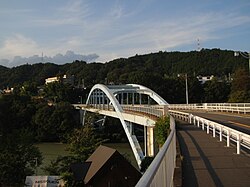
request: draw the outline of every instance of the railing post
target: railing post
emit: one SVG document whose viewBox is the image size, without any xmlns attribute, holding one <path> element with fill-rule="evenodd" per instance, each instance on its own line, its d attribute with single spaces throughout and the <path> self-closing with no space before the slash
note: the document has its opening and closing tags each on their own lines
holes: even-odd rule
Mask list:
<svg viewBox="0 0 250 187">
<path fill-rule="evenodd" d="M 205 123 L 203 119 L 202 121 L 202 130 L 204 130 L 204 125 L 205 127 L 204 123 Z"/>
<path fill-rule="evenodd" d="M 240 146 L 241 140 L 241 135 L 239 134 L 237 134 L 237 154 L 240 154 L 240 148 L 241 144 Z"/>
<path fill-rule="evenodd" d="M 222 141 L 222 127 L 220 126 L 219 128 L 220 132 L 219 137 L 219 141 Z"/>
<path fill-rule="evenodd" d="M 215 137 L 215 124 L 213 124 L 213 137 Z"/>
<path fill-rule="evenodd" d="M 230 132 L 231 131 L 227 130 L 227 147 L 231 146 L 230 145 Z"/>
<path fill-rule="evenodd" d="M 207 120 L 207 134 L 209 134 L 209 122 Z"/>
<path fill-rule="evenodd" d="M 198 117 L 197 122 L 197 127 L 201 126 L 199 125 L 200 121 Z"/>
<path fill-rule="evenodd" d="M 189 114 L 189 122 L 191 125 L 192 121 L 192 114 Z"/>
</svg>

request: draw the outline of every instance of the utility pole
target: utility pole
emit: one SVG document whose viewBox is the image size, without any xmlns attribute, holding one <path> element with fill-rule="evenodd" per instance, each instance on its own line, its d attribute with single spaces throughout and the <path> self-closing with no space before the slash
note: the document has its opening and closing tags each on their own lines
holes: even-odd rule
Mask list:
<svg viewBox="0 0 250 187">
<path fill-rule="evenodd" d="M 188 86 L 187 73 L 185 75 L 186 89 L 186 104 L 190 103 L 188 101 Z"/>
</svg>

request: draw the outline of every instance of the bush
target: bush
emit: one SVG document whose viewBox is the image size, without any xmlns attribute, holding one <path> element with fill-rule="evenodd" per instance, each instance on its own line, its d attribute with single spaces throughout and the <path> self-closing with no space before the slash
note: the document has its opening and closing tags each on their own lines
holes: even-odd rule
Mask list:
<svg viewBox="0 0 250 187">
<path fill-rule="evenodd" d="M 158 147 L 162 147 L 166 140 L 170 132 L 170 120 L 169 116 L 164 116 L 160 118 L 159 118 L 156 123 L 155 126 L 154 130 L 156 143 L 160 146 Z"/>
</svg>

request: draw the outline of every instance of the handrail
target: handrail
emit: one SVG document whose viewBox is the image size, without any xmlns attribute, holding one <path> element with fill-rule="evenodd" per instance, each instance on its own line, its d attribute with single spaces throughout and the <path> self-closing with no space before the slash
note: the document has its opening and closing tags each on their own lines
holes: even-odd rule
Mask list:
<svg viewBox="0 0 250 187">
<path fill-rule="evenodd" d="M 250 150 L 250 135 L 247 134 L 236 130 L 232 128 L 223 125 L 207 119 L 197 116 L 194 115 L 190 113 L 181 112 L 179 111 L 169 110 L 169 113 L 173 116 L 182 120 L 187 121 L 202 128 L 202 130 L 206 130 L 207 134 L 209 134 L 211 130 L 214 138 L 215 137 L 217 132 L 219 136 L 219 140 L 222 141 L 222 138 L 225 137 L 227 142 L 227 147 L 231 146 L 230 145 L 230 140 L 231 140 L 236 143 L 236 149 L 237 154 L 240 154 L 241 145 L 242 146 L 249 150 Z"/>
<path fill-rule="evenodd" d="M 250 112 L 250 103 L 199 103 L 197 104 L 172 104 L 168 105 L 169 109 L 174 110 L 204 110 L 208 111 L 225 112 L 230 112 L 234 113 L 234 112 L 238 113 L 249 114 Z"/>
<path fill-rule="evenodd" d="M 136 187 L 144 187 L 155 186 L 170 187 L 174 186 L 173 181 L 175 165 L 176 157 L 176 136 L 175 123 L 174 119 L 171 115 L 170 118 L 170 123 L 171 131 L 166 141 L 163 146 L 150 165 L 144 174 L 141 178 L 136 185 Z"/>
<path fill-rule="evenodd" d="M 158 117 L 160 117 L 164 115 L 164 105 L 159 106 L 161 105 L 156 106 L 152 105 L 148 106 L 144 105 L 122 105 L 123 110 L 133 111 L 137 112 L 144 113 Z"/>
</svg>

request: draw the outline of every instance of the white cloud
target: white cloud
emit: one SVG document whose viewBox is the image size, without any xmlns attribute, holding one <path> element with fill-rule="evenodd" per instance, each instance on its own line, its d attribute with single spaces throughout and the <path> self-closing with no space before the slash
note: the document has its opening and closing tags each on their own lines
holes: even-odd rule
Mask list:
<svg viewBox="0 0 250 187">
<path fill-rule="evenodd" d="M 12 61 L 5 59 L 0 59 L 0 64 L 10 67 L 16 66 L 28 63 L 29 64 L 52 62 L 52 63 L 61 64 L 70 63 L 76 60 L 80 60 L 88 62 L 94 62 L 99 56 L 96 54 L 91 54 L 85 55 L 77 54 L 72 51 L 67 51 L 64 56 L 63 54 L 59 53 L 51 57 L 50 56 L 34 55 L 29 57 L 15 56 Z"/>
<path fill-rule="evenodd" d="M 25 56 L 39 52 L 39 48 L 36 42 L 35 41 L 20 34 L 15 34 L 13 37 L 9 38 L 8 38 L 3 42 L 3 46 L 0 49 L 0 56 L 8 59 L 13 57 L 14 56 L 24 55 Z"/>
</svg>

